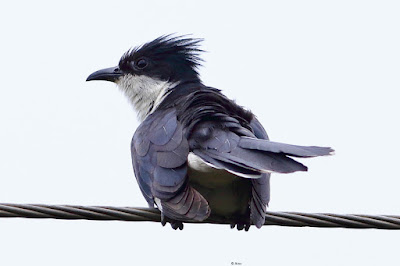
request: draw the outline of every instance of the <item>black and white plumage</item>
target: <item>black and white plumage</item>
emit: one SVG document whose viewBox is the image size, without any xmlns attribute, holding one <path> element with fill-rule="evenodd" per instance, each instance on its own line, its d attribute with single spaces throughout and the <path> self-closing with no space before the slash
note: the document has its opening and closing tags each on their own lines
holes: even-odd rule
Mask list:
<svg viewBox="0 0 400 266">
<path fill-rule="evenodd" d="M 203 221 L 211 215 L 229 220 L 240 230 L 249 228 L 252 223 L 259 228 L 264 224 L 266 209 L 270 198 L 269 187 L 270 173 L 289 173 L 308 170 L 305 166 L 290 157 L 312 157 L 328 155 L 334 151 L 330 148 L 297 146 L 269 141 L 265 130 L 254 115 L 223 95 L 220 90 L 203 85 L 198 75 L 197 69 L 199 65 L 199 44 L 201 40 L 183 37 L 163 36 L 130 51 L 123 55 L 117 67 L 104 69 L 91 74 L 87 80 L 105 80 L 115 82 L 125 94 L 136 110 L 141 123 L 134 134 L 131 145 L 133 167 L 139 186 L 150 207 L 157 206 L 162 214 L 162 223 L 170 222 L 174 229 L 183 228 L 183 221 Z"/>
</svg>

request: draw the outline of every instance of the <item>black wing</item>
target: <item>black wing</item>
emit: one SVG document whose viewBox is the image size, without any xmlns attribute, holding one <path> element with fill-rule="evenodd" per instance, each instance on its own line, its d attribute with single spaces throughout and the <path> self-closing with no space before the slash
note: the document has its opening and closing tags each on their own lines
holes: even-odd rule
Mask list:
<svg viewBox="0 0 400 266">
<path fill-rule="evenodd" d="M 160 110 L 148 116 L 138 128 L 133 137 L 131 145 L 132 161 L 135 175 L 141 190 L 146 200 L 151 207 L 156 203 L 160 210 L 169 218 L 183 220 L 204 220 L 209 216 L 210 210 L 207 201 L 195 190 L 188 185 L 187 170 L 187 158 L 189 151 L 189 145 L 187 140 L 183 133 L 183 129 L 181 124 L 177 119 L 175 109 L 171 108 L 172 109 Z"/>
</svg>

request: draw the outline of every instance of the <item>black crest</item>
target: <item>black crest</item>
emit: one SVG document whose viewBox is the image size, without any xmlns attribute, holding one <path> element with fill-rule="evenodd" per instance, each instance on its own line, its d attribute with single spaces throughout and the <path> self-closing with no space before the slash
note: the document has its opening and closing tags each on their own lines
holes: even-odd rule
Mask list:
<svg viewBox="0 0 400 266">
<path fill-rule="evenodd" d="M 127 71 L 132 71 L 138 74 L 137 72 L 141 72 L 146 75 L 153 76 L 166 80 L 177 81 L 199 79 L 197 70 L 202 60 L 199 56 L 204 51 L 199 48 L 199 44 L 204 40 L 195 38 L 189 38 L 186 36 L 179 36 L 165 35 L 159 37 L 152 41 L 131 49 L 123 55 L 119 63 L 120 69 Z M 139 62 L 142 58 L 147 61 L 148 65 L 145 70 L 142 71 L 134 68 L 135 63 Z"/>
</svg>

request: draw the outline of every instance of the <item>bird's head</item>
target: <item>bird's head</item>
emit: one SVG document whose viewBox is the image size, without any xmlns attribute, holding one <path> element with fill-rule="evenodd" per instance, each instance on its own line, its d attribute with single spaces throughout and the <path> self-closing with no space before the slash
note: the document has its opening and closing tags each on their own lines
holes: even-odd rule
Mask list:
<svg viewBox="0 0 400 266">
<path fill-rule="evenodd" d="M 184 37 L 185 36 L 174 37 L 167 35 L 158 38 L 141 46 L 131 49 L 122 56 L 117 66 L 100 70 L 93 73 L 87 78 L 87 81 L 96 80 L 102 80 L 114 82 L 126 95 L 138 113 L 139 118 L 142 120 L 149 114 L 154 111 L 164 98 L 174 87 L 183 82 L 200 82 L 199 76 L 197 70 L 200 64 L 199 52 L 203 51 L 199 49 L 199 43 L 203 40 Z"/>
</svg>

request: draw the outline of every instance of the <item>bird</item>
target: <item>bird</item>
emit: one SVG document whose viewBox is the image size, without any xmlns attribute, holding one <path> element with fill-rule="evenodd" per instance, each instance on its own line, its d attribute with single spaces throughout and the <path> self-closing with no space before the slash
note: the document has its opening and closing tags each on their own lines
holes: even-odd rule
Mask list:
<svg viewBox="0 0 400 266">
<path fill-rule="evenodd" d="M 117 66 L 96 71 L 87 77 L 87 81 L 100 80 L 116 83 L 136 111 L 140 123 L 133 136 L 131 143 L 131 154 L 134 173 L 142 193 L 150 208 L 158 208 L 161 213 L 161 225 L 170 224 L 172 228 L 183 230 L 183 222 L 200 222 L 212 217 L 218 220 L 229 221 L 231 228 L 248 231 L 251 225 L 261 228 L 264 223 L 270 196 L 270 173 L 291 173 L 299 171 L 307 171 L 307 167 L 291 157 L 307 158 L 334 154 L 331 147 L 301 146 L 270 141 L 264 128 L 252 112 L 226 97 L 221 90 L 204 85 L 198 71 L 203 62 L 201 45 L 202 39 L 186 35 L 180 36 L 169 34 L 130 49 L 122 55 Z"/>
</svg>

